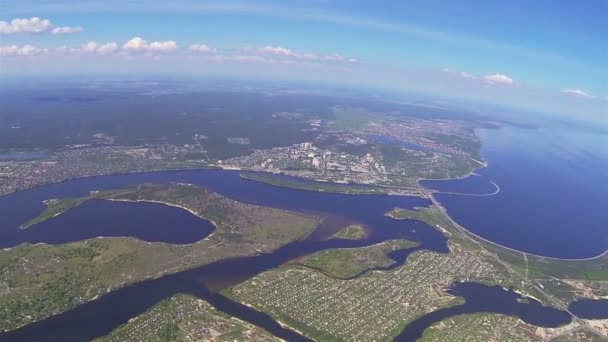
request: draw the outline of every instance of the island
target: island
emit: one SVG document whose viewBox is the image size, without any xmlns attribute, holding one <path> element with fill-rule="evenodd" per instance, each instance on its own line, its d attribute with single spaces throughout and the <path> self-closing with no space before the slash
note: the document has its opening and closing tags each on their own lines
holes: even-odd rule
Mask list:
<svg viewBox="0 0 608 342">
<path fill-rule="evenodd" d="M 185 184 L 145 184 L 133 188 L 96 192 L 85 198 L 66 200 L 73 206 L 92 198 L 116 201 L 152 201 L 183 208 L 200 217 L 212 221 L 216 230 L 207 238 L 190 245 L 174 245 L 163 243 L 149 243 L 133 238 L 98 238 L 58 245 L 38 244 L 34 245 L 24 244 L 0 252 L 0 330 L 10 330 L 70 309 L 119 288 L 135 283 L 211 263 L 219 260 L 270 252 L 286 244 L 304 238 L 316 228 L 320 218 L 310 215 L 237 202 L 202 188 Z M 40 222 L 51 217 L 44 212 L 35 221 Z M 58 207 L 65 208 L 60 202 L 54 202 Z"/>
</svg>

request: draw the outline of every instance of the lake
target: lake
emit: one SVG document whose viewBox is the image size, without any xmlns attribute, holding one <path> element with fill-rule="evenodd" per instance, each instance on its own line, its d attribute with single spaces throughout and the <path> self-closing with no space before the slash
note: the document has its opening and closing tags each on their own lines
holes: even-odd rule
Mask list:
<svg viewBox="0 0 608 342">
<path fill-rule="evenodd" d="M 472 194 L 485 194 L 494 192 L 496 188 L 490 181 L 495 182 L 500 188 L 500 192 L 492 196 L 471 196 L 440 194 L 435 195 L 453 219 L 469 230 L 482 237 L 502 245 L 529 253 L 560 258 L 587 258 L 599 255 L 608 249 L 608 219 L 605 214 L 608 207 L 608 147 L 608 136 L 560 126 L 551 126 L 535 129 L 529 129 L 506 126 L 499 129 L 481 129 L 477 131 L 482 141 L 482 157 L 490 163 L 488 167 L 476 171 L 478 175 L 458 180 L 436 181 L 422 181 L 424 186 L 446 192 L 456 192 Z"/>
</svg>

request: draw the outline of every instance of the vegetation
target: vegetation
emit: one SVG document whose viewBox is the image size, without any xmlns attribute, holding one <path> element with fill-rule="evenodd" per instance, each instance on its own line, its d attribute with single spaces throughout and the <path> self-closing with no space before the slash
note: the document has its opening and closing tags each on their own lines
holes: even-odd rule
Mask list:
<svg viewBox="0 0 608 342">
<path fill-rule="evenodd" d="M 10 249 L 0 251 L 0 330 L 9 330 L 69 309 L 125 285 L 203 265 L 222 259 L 273 251 L 281 246 L 304 237 L 314 230 L 318 223 L 317 217 L 277 209 L 244 204 L 195 186 L 174 184 L 170 185 L 145 185 L 129 189 L 94 193 L 91 197 L 119 200 L 157 201 L 184 208 L 213 222 L 216 227 L 215 232 L 206 239 L 190 245 L 173 245 L 162 243 L 149 243 L 130 238 L 101 238 L 61 245 L 23 245 Z"/>
<path fill-rule="evenodd" d="M 151 342 L 180 341 L 281 341 L 264 330 L 220 312 L 207 302 L 192 296 L 179 294 L 162 301 L 144 313 L 132 319 L 127 323 L 116 329 L 107 336 L 94 340 L 94 342 L 112 342 L 147 341 Z"/>
<path fill-rule="evenodd" d="M 544 329 L 529 325 L 515 317 L 503 315 L 487 313 L 478 313 L 476 314 L 468 314 L 451 317 L 435 324 L 426 330 L 418 342 L 434 342 L 450 340 L 453 341 L 472 342 L 477 341 L 493 341 L 516 342 L 523 341 L 538 342 L 546 340 L 536 332 Z"/>
<path fill-rule="evenodd" d="M 366 341 L 373 340 L 388 340 L 399 334 L 408 323 L 426 313 L 461 303 L 461 299 L 452 296 L 443 291 L 453 282 L 464 279 L 489 284 L 500 284 L 506 287 L 511 287 L 509 272 L 493 263 L 491 259 L 475 251 L 470 251 L 457 244 L 453 244 L 451 254 L 439 254 L 427 251 L 417 252 L 410 256 L 404 265 L 387 271 L 372 271 L 347 280 L 334 278 L 316 270 L 294 266 L 268 271 L 234 287 L 231 293 L 234 298 L 267 313 L 297 329 L 310 338 L 320 340 Z M 326 267 L 331 258 L 320 257 L 318 262 Z M 355 253 L 366 248 L 354 249 Z"/>
<path fill-rule="evenodd" d="M 367 232 L 365 228 L 364 227 L 359 225 L 354 224 L 345 227 L 333 235 L 332 237 L 337 238 L 344 239 L 357 240 L 365 238 L 367 236 Z"/>
<path fill-rule="evenodd" d="M 252 173 L 242 173 L 241 177 L 246 179 L 260 182 L 272 185 L 295 189 L 302 190 L 325 192 L 351 194 L 386 194 L 390 192 L 391 188 L 358 185 L 354 185 L 326 182 L 322 182 L 304 179 L 279 177 L 270 174 Z"/>
<path fill-rule="evenodd" d="M 432 227 L 438 229 L 450 237 L 452 233 L 444 228 L 449 226 L 449 224 L 444 218 L 440 210 L 435 206 L 433 205 L 429 207 L 417 207 L 412 210 L 396 207 L 386 213 L 385 216 L 390 217 L 396 220 L 406 220 L 408 219 L 421 221 L 425 222 Z M 459 241 L 465 243 L 466 245 L 466 241 Z"/>
<path fill-rule="evenodd" d="M 405 240 L 390 240 L 374 245 L 360 248 L 342 249 L 334 249 L 318 252 L 302 259 L 298 263 L 302 265 L 320 270 L 331 276 L 339 278 L 350 278 L 358 275 L 370 269 L 385 268 L 392 265 L 395 261 L 388 255 L 392 252 L 417 246 L 417 243 Z"/>
<path fill-rule="evenodd" d="M 44 201 L 47 207 L 40 215 L 33 219 L 21 225 L 21 229 L 26 229 L 36 224 L 48 219 L 59 215 L 66 211 L 75 207 L 79 205 L 84 202 L 87 198 L 66 198 L 64 199 L 53 199 Z"/>
</svg>

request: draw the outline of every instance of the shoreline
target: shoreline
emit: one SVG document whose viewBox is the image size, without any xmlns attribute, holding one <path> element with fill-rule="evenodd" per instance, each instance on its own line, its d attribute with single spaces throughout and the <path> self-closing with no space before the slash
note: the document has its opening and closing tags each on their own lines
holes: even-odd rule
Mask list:
<svg viewBox="0 0 608 342">
<path fill-rule="evenodd" d="M 525 252 L 511 247 L 505 246 L 482 237 L 464 227 L 454 220 L 447 212 L 447 211 L 441 204 L 433 195 L 432 193 L 429 193 L 429 197 L 433 202 L 433 204 L 437 206 L 455 227 L 471 237 L 479 241 L 476 242 L 486 243 L 496 248 L 500 248 L 523 255 L 534 257 L 540 259 L 544 259 L 556 261 L 575 262 L 579 262 L 590 261 L 600 259 L 608 256 L 608 249 L 601 253 L 597 255 L 591 257 L 585 258 L 560 258 L 540 255 L 532 253 Z"/>
<path fill-rule="evenodd" d="M 438 179 L 430 179 L 418 178 L 416 182 L 419 184 L 421 190 L 425 193 L 425 197 L 419 196 L 416 197 L 428 198 L 435 204 L 439 204 L 439 207 L 454 225 L 476 239 L 489 244 L 495 247 L 501 248 L 524 255 L 523 254 L 537 258 L 558 261 L 567 261 L 571 262 L 584 261 L 590 261 L 602 258 L 608 256 L 608 249 L 597 255 L 585 258 L 562 258 L 540 255 L 526 252 L 497 243 L 482 237 L 476 234 L 454 221 L 441 204 L 433 195 L 432 190 L 421 185 L 419 181 L 423 180 L 438 181 L 443 181 L 463 179 L 471 176 L 476 175 L 475 171 L 489 166 L 489 163 L 486 162 L 484 166 L 478 168 L 466 175 L 454 178 Z M 165 172 L 221 170 L 228 172 L 234 172 L 239 170 L 224 169 L 223 167 L 211 166 L 210 167 L 196 168 L 160 169 L 156 170 L 136 171 L 131 171 L 108 174 L 74 177 L 65 179 L 58 182 L 50 182 L 0 195 L 0 198 L 8 195 L 52 184 L 60 184 L 68 181 L 85 178 L 98 177 L 103 177 L 119 175 L 124 175 L 142 173 Z M 188 211 L 199 218 L 199 215 L 186 208 L 162 202 L 157 202 L 162 204 L 174 206 Z M 386 195 L 396 195 L 387 193 Z M 276 187 L 281 185 L 272 185 Z M 276 173 L 268 173 L 272 175 Z"/>
</svg>

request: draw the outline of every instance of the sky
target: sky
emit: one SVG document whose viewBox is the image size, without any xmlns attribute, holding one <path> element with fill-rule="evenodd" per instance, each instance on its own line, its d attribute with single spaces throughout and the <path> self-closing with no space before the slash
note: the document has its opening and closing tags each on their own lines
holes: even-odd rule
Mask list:
<svg viewBox="0 0 608 342">
<path fill-rule="evenodd" d="M 91 72 L 212 75 L 327 82 L 431 94 L 522 107 L 585 119 L 608 120 L 608 0 L 575 1 L 521 0 L 418 1 L 298 0 L 266 1 L 147 1 L 125 0 L 90 1 L 6 0 L 0 4 L 0 76 L 75 74 Z"/>
</svg>

